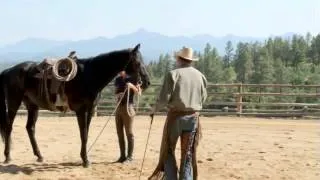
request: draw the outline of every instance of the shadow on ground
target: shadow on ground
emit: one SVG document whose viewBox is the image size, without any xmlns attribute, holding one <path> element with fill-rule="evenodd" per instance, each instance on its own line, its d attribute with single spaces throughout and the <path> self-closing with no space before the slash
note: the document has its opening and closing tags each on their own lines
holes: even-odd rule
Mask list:
<svg viewBox="0 0 320 180">
<path fill-rule="evenodd" d="M 16 174 L 23 173 L 27 175 L 32 175 L 33 172 L 43 172 L 54 171 L 58 172 L 62 170 L 70 169 L 83 168 L 81 164 L 81 162 L 65 162 L 63 163 L 50 163 L 52 164 L 44 163 L 35 163 L 20 165 L 8 164 L 10 165 L 1 165 L 0 163 L 0 175 L 3 174 Z M 91 164 L 93 165 L 94 164 L 107 165 L 115 163 L 116 162 L 101 162 L 95 163 L 95 162 Z"/>
</svg>

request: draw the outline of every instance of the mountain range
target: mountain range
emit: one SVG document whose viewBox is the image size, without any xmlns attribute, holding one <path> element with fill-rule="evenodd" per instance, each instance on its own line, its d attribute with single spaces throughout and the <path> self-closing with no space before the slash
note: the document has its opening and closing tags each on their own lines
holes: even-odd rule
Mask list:
<svg viewBox="0 0 320 180">
<path fill-rule="evenodd" d="M 85 40 L 71 41 L 60 41 L 37 38 L 29 38 L 16 43 L 0 47 L 0 63 L 14 63 L 29 60 L 40 61 L 46 57 L 57 57 L 66 56 L 70 51 L 75 50 L 79 58 L 94 56 L 102 53 L 125 48 L 134 47 L 136 44 L 141 43 L 141 51 L 146 62 L 150 62 L 152 60 L 157 60 L 161 53 L 171 53 L 175 50 L 179 49 L 183 46 L 189 46 L 198 51 L 202 51 L 207 43 L 209 43 L 213 46 L 216 47 L 220 55 L 223 55 L 226 44 L 229 39 L 232 42 L 234 46 L 239 42 L 246 42 L 263 41 L 270 37 L 245 37 L 232 35 L 228 35 L 221 37 L 216 37 L 203 34 L 190 37 L 184 36 L 168 36 L 153 32 L 148 31 L 144 29 L 140 29 L 132 33 L 117 36 L 112 38 L 100 37 Z M 295 33 L 287 33 L 279 36 L 284 37 L 290 37 Z"/>
</svg>

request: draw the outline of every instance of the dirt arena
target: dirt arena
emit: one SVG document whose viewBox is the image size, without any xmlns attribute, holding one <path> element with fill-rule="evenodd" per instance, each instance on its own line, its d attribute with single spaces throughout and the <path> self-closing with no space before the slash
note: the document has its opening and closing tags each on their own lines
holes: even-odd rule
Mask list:
<svg viewBox="0 0 320 180">
<path fill-rule="evenodd" d="M 247 179 L 257 180 L 270 179 L 274 180 L 281 179 L 313 180 L 320 179 L 320 122 L 315 120 L 290 120 L 224 117 L 216 117 L 210 118 L 202 117 L 203 137 L 199 149 L 199 166 L 200 180 L 239 179 Z M 136 117 L 134 125 L 136 141 L 134 155 L 135 160 L 128 164 L 113 164 L 119 155 L 114 119 L 110 121 L 105 130 L 89 154 L 89 158 L 93 164 L 87 169 L 82 168 L 80 156 L 80 139 L 78 127 L 75 117 L 69 118 L 49 117 L 39 117 L 36 129 L 36 135 L 40 149 L 44 157 L 44 163 L 37 163 L 25 129 L 26 117 L 17 116 L 14 124 L 13 135 L 12 164 L 0 164 L 0 180 L 23 179 L 37 180 L 57 179 L 62 180 L 81 179 L 85 180 L 92 179 L 138 179 L 149 127 L 149 120 L 147 116 Z M 156 116 L 152 129 L 144 166 L 142 179 L 147 179 L 157 162 L 163 125 L 165 117 Z M 93 118 L 90 129 L 88 146 L 90 145 L 98 134 L 105 123 L 108 117 Z M 0 161 L 4 161 L 3 150 L 3 142 L 0 146 Z M 178 145 L 177 156 L 179 160 L 180 149 Z"/>
</svg>

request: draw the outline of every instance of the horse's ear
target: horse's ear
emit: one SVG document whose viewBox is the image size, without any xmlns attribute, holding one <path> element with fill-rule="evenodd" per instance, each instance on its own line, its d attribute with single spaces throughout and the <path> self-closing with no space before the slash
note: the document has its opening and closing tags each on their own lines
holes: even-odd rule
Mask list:
<svg viewBox="0 0 320 180">
<path fill-rule="evenodd" d="M 134 48 L 132 52 L 134 52 L 134 53 L 138 51 L 139 50 L 141 45 L 139 44 L 141 43 L 137 44 Z"/>
</svg>

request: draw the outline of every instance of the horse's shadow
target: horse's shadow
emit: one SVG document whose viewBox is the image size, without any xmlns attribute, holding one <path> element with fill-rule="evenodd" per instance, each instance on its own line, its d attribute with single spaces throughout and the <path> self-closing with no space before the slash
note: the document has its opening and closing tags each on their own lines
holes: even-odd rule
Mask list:
<svg viewBox="0 0 320 180">
<path fill-rule="evenodd" d="M 44 163 L 35 163 L 20 165 L 16 165 L 12 164 L 8 165 L 1 165 L 0 163 L 0 175 L 3 174 L 19 174 L 20 172 L 27 175 L 32 175 L 33 172 L 46 172 L 53 171 L 58 172 L 62 170 L 80 168 L 82 168 L 81 162 L 65 162 L 63 163 L 50 163 L 52 164 Z M 95 162 L 91 164 L 98 164 L 107 165 L 115 163 L 116 162 L 99 162 L 97 163 Z"/>
<path fill-rule="evenodd" d="M 0 174 L 6 174 L 4 173 L 15 174 L 19 174 L 21 172 L 28 175 L 31 175 L 34 170 L 32 168 L 28 167 L 23 167 L 11 164 L 9 165 L 1 165 L 0 163 Z"/>
</svg>

